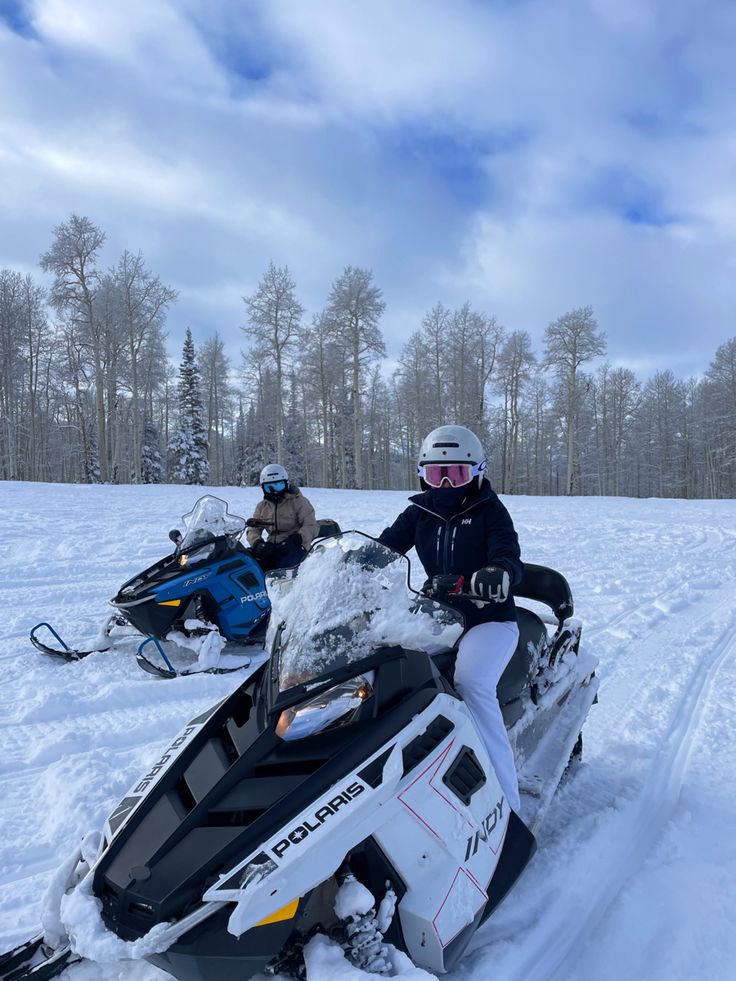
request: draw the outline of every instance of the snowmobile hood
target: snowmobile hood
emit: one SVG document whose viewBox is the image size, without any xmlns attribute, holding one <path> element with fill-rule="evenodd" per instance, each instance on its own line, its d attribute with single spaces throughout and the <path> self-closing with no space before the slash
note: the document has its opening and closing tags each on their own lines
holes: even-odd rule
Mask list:
<svg viewBox="0 0 736 981">
<path fill-rule="evenodd" d="M 390 742 L 437 695 L 431 663 L 425 655 L 397 649 L 376 651 L 372 659 L 376 672 L 375 694 L 365 706 L 364 719 L 289 743 L 276 736 L 277 714 L 267 718 L 263 710 L 265 677 L 264 669 L 205 717 L 194 720 L 117 807 L 105 833 L 109 843 L 95 871 L 95 894 L 102 899 L 104 922 L 124 939 L 137 939 L 158 923 L 179 918 L 216 883 L 276 835 L 303 810 L 334 789 L 350 798 L 350 788 L 341 784 L 373 754 Z"/>
</svg>

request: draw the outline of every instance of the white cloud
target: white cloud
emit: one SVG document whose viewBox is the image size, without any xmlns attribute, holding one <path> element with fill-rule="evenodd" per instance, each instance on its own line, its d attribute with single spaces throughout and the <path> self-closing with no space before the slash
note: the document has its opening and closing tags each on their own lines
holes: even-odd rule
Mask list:
<svg viewBox="0 0 736 981">
<path fill-rule="evenodd" d="M 151 266 L 182 294 L 171 318 L 173 337 L 189 322 L 201 337 L 215 327 L 239 346 L 243 295 L 251 291 L 269 260 L 290 265 L 310 315 L 323 304 L 330 282 L 346 263 L 371 265 L 388 303 L 384 322 L 391 358 L 436 299 L 452 305 L 468 299 L 539 339 L 546 324 L 565 309 L 591 301 L 608 336 L 611 354 L 644 364 L 664 336 L 669 349 L 702 363 L 733 330 L 736 205 L 732 176 L 736 160 L 733 47 L 736 13 L 716 4 L 703 16 L 686 0 L 559 0 L 507 3 L 382 0 L 352 5 L 338 0 L 130 0 L 33 0 L 27 4 L 35 35 L 22 37 L 0 26 L 0 244 L 0 263 L 30 266 L 48 244 L 52 227 L 73 211 L 87 214 L 106 228 L 109 251 L 142 247 Z M 643 217 L 651 209 L 652 225 L 627 222 L 626 182 L 641 186 Z"/>
<path fill-rule="evenodd" d="M 187 87 L 225 91 L 225 75 L 212 58 L 202 39 L 186 18 L 179 14 L 176 5 L 162 0 L 126 0 L 125 4 L 110 0 L 32 0 L 30 7 L 30 21 L 36 32 L 47 45 L 67 48 L 72 52 L 89 54 L 112 62 L 122 63 L 151 80 L 165 80 Z"/>
</svg>

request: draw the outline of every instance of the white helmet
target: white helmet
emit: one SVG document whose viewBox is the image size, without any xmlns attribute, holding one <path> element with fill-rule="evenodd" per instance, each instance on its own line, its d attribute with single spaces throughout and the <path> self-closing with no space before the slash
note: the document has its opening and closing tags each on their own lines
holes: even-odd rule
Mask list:
<svg viewBox="0 0 736 981">
<path fill-rule="evenodd" d="M 261 486 L 265 483 L 284 481 L 288 481 L 288 473 L 284 467 L 278 464 L 267 464 L 262 470 L 260 474 L 259 482 Z"/>
<path fill-rule="evenodd" d="M 440 465 L 457 464 L 469 465 L 470 471 L 469 476 L 477 476 L 477 487 L 481 486 L 487 465 L 485 454 L 480 441 L 474 433 L 465 427 L 456 425 L 445 425 L 435 429 L 426 436 L 421 446 L 418 461 L 418 472 L 424 486 L 425 474 L 424 469 L 427 464 L 436 464 Z"/>
</svg>

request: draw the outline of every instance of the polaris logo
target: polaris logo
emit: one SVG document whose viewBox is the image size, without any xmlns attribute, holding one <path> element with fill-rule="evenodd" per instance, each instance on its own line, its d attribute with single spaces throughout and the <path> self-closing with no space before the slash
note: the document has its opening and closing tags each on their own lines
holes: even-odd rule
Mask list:
<svg viewBox="0 0 736 981">
<path fill-rule="evenodd" d="M 266 599 L 268 595 L 266 590 L 262 590 L 257 593 L 241 596 L 240 601 L 241 604 L 251 602 L 255 602 L 262 599 Z"/>
<path fill-rule="evenodd" d="M 176 752 L 188 739 L 191 734 L 195 732 L 198 726 L 194 725 L 189 725 L 171 745 L 160 759 L 142 779 L 132 791 L 133 794 L 140 794 L 144 792 L 149 785 L 154 779 L 167 765 L 176 754 Z"/>
<path fill-rule="evenodd" d="M 481 842 L 488 843 L 499 822 L 502 818 L 502 814 L 504 802 L 503 795 L 494 808 L 481 823 L 480 830 L 468 838 L 466 847 L 465 862 L 477 853 L 479 846 Z"/>
<path fill-rule="evenodd" d="M 311 834 L 319 830 L 328 819 L 337 813 L 340 808 L 348 804 L 356 797 L 363 793 L 366 788 L 363 784 L 356 782 L 351 784 L 340 793 L 318 809 L 310 819 L 305 819 L 289 832 L 287 836 L 272 846 L 271 850 L 277 859 L 281 859 L 288 848 L 301 843 Z"/>
</svg>

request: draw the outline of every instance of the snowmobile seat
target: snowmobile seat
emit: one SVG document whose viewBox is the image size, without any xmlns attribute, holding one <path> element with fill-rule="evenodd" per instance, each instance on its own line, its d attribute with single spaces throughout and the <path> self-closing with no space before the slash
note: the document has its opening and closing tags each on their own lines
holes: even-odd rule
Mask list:
<svg viewBox="0 0 736 981">
<path fill-rule="evenodd" d="M 523 563 L 524 569 L 523 577 L 520 583 L 513 587 L 513 596 L 525 598 L 542 603 L 550 607 L 560 624 L 574 613 L 573 599 L 569 584 L 562 574 L 548 567 L 530 563 Z"/>
<path fill-rule="evenodd" d="M 517 619 L 519 630 L 519 640 L 512 656 L 497 685 L 497 695 L 500 705 L 503 706 L 519 698 L 524 690 L 529 686 L 533 673 L 536 668 L 537 653 L 540 647 L 540 642 L 546 641 L 547 635 L 546 627 L 539 617 L 532 611 L 522 607 L 517 607 Z"/>
<path fill-rule="evenodd" d="M 456 648 L 443 648 L 431 654 L 432 661 L 439 672 L 452 684 L 454 673 L 455 663 L 457 652 Z"/>
<path fill-rule="evenodd" d="M 520 636 L 517 646 L 497 686 L 497 696 L 502 706 L 519 698 L 521 694 L 529 685 L 535 666 L 536 656 L 543 638 L 547 637 L 546 627 L 537 615 L 528 609 L 518 607 L 517 614 Z M 432 660 L 439 672 L 452 684 L 457 652 L 456 648 L 444 648 L 432 654 Z"/>
<path fill-rule="evenodd" d="M 317 520 L 318 527 L 317 538 L 333 537 L 341 534 L 341 528 L 336 520 L 325 518 Z"/>
<path fill-rule="evenodd" d="M 516 610 L 520 636 L 516 649 L 497 685 L 497 697 L 502 707 L 516 701 L 530 684 L 542 646 L 550 641 L 547 628 L 541 618 L 533 611 L 517 604 Z M 574 613 L 572 594 L 568 582 L 562 574 L 548 567 L 524 562 L 524 574 L 520 583 L 512 589 L 514 596 L 540 602 L 551 609 L 558 621 L 558 629 L 552 642 L 554 648 L 574 642 L 575 638 L 570 629 L 562 630 L 563 622 Z M 456 649 L 438 651 L 432 658 L 440 673 L 452 683 L 454 673 Z"/>
</svg>

